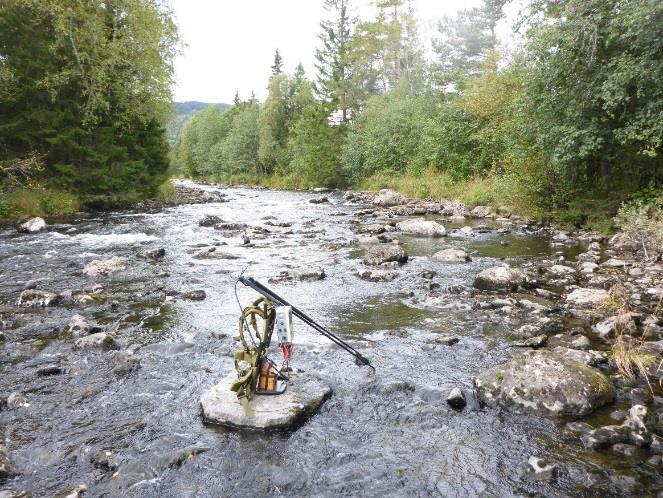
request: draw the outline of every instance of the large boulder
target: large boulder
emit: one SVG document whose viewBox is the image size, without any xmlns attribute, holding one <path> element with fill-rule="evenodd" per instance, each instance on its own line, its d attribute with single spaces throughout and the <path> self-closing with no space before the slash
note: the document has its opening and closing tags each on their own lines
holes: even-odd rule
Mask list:
<svg viewBox="0 0 663 498">
<path fill-rule="evenodd" d="M 596 369 L 572 360 L 560 354 L 549 351 L 528 351 L 515 357 L 508 363 L 491 368 L 476 378 L 474 382 L 476 393 L 479 400 L 490 406 L 498 405 L 548 415 L 584 416 L 604 405 L 613 401 L 615 397 L 615 387 L 606 376 Z"/>
<path fill-rule="evenodd" d="M 34 217 L 20 224 L 17 228 L 18 231 L 22 233 L 34 233 L 42 231 L 46 229 L 47 225 L 44 219 L 40 217 Z"/>
<path fill-rule="evenodd" d="M 368 249 L 364 258 L 364 263 L 368 265 L 372 265 L 376 266 L 384 263 L 395 262 L 402 264 L 408 261 L 408 256 L 404 249 L 398 245 L 394 244 L 377 244 L 368 248 Z"/>
<path fill-rule="evenodd" d="M 89 276 L 95 277 L 96 276 L 106 276 L 112 273 L 126 269 L 126 259 L 116 256 L 106 260 L 93 260 L 84 267 L 84 273 Z"/>
<path fill-rule="evenodd" d="M 576 288 L 566 296 L 565 303 L 579 307 L 594 307 L 603 304 L 608 297 L 608 293 L 605 289 L 585 288 Z"/>
<path fill-rule="evenodd" d="M 61 301 L 61 297 L 54 293 L 36 289 L 27 289 L 22 291 L 17 302 L 17 306 L 26 307 L 43 307 L 56 305 Z"/>
<path fill-rule="evenodd" d="M 487 268 L 476 275 L 473 286 L 479 290 L 494 291 L 504 291 L 506 292 L 514 290 L 525 283 L 525 276 L 521 271 L 505 266 Z"/>
<path fill-rule="evenodd" d="M 446 230 L 442 225 L 434 221 L 428 220 L 407 220 L 397 223 L 396 228 L 406 234 L 414 236 L 425 237 L 442 237 L 446 235 Z"/>
<path fill-rule="evenodd" d="M 407 201 L 402 194 L 388 189 L 382 189 L 373 201 L 373 204 L 378 206 L 385 207 L 389 207 L 401 205 L 405 204 Z"/>
<path fill-rule="evenodd" d="M 199 226 L 204 227 L 212 227 L 220 223 L 222 223 L 223 220 L 219 217 L 215 215 L 212 215 L 206 214 L 198 222 Z"/>
<path fill-rule="evenodd" d="M 431 258 L 436 261 L 450 263 L 471 261 L 470 256 L 464 251 L 460 249 L 449 248 L 436 252 Z"/>
</svg>

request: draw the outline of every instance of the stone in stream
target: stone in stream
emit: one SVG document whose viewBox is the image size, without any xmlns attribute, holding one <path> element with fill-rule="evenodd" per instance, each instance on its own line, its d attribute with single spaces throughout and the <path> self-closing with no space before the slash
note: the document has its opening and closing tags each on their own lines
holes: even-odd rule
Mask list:
<svg viewBox="0 0 663 498">
<path fill-rule="evenodd" d="M 160 259 L 164 257 L 166 253 L 165 249 L 162 247 L 153 248 L 147 249 L 141 251 L 136 255 L 140 258 L 156 260 Z"/>
<path fill-rule="evenodd" d="M 474 281 L 474 287 L 480 290 L 493 291 L 501 291 L 506 292 L 515 290 L 525 283 L 525 276 L 521 271 L 505 266 L 499 266 L 486 269 L 477 274 Z"/>
<path fill-rule="evenodd" d="M 204 227 L 214 227 L 214 226 L 223 222 L 221 218 L 215 215 L 211 215 L 207 214 L 209 215 L 204 215 L 198 222 L 199 226 Z"/>
<path fill-rule="evenodd" d="M 79 337 L 91 334 L 100 332 L 102 328 L 92 321 L 86 318 L 79 314 L 74 314 L 68 323 L 66 330 L 70 332 L 74 337 Z"/>
<path fill-rule="evenodd" d="M 282 270 L 277 276 L 268 278 L 269 283 L 287 282 L 298 281 L 316 281 L 326 279 L 326 274 L 323 268 L 317 267 L 312 267 L 308 268 L 303 268 L 299 270 Z"/>
<path fill-rule="evenodd" d="M 598 370 L 569 359 L 562 355 L 551 351 L 527 351 L 515 357 L 508 363 L 491 368 L 477 377 L 474 382 L 476 393 L 480 401 L 490 406 L 500 405 L 547 415 L 555 415 L 584 416 L 615 399 L 615 386 Z"/>
<path fill-rule="evenodd" d="M 61 297 L 54 293 L 36 289 L 27 289 L 22 291 L 17 302 L 17 306 L 26 307 L 43 307 L 56 305 L 61 301 Z"/>
<path fill-rule="evenodd" d="M 36 233 L 42 231 L 46 229 L 47 225 L 44 219 L 40 217 L 34 217 L 20 224 L 17 228 L 18 231 L 22 233 Z"/>
<path fill-rule="evenodd" d="M 392 262 L 396 262 L 400 264 L 407 262 L 408 256 L 403 248 L 395 244 L 377 244 L 369 247 L 364 258 L 364 264 L 376 266 L 385 263 Z"/>
<path fill-rule="evenodd" d="M 449 405 L 453 408 L 458 410 L 462 410 L 466 405 L 466 401 L 464 393 L 460 388 L 456 387 L 451 390 L 446 400 Z"/>
<path fill-rule="evenodd" d="M 558 278 L 571 277 L 576 274 L 576 270 L 568 266 L 557 264 L 547 269 L 547 273 L 554 278 Z"/>
<path fill-rule="evenodd" d="M 331 395 L 331 388 L 318 379 L 309 375 L 301 373 L 291 375 L 285 393 L 278 395 L 255 395 L 249 403 L 252 412 L 252 416 L 247 416 L 235 393 L 230 390 L 230 385 L 237 380 L 236 372 L 231 372 L 220 382 L 201 396 L 200 401 L 205 421 L 210 423 L 233 427 L 260 430 L 286 429 L 293 428 L 309 416 L 316 412 Z"/>
<path fill-rule="evenodd" d="M 359 271 L 357 275 L 363 280 L 374 282 L 386 282 L 394 280 L 397 276 L 396 272 L 385 270 L 377 270 L 365 269 Z"/>
<path fill-rule="evenodd" d="M 464 251 L 460 249 L 447 248 L 437 252 L 431 258 L 436 261 L 450 263 L 471 261 L 471 257 Z"/>
<path fill-rule="evenodd" d="M 512 346 L 519 347 L 524 347 L 539 348 L 545 346 L 547 342 L 548 338 L 546 335 L 537 335 L 539 336 L 532 337 L 524 340 L 511 343 Z"/>
<path fill-rule="evenodd" d="M 485 218 L 491 216 L 492 212 L 492 208 L 489 206 L 477 206 L 471 210 L 470 215 L 475 218 Z"/>
<path fill-rule="evenodd" d="M 12 477 L 18 475 L 19 471 L 10 458 L 9 454 L 4 444 L 0 443 L 0 479 Z"/>
<path fill-rule="evenodd" d="M 530 472 L 532 472 L 534 478 L 538 480 L 547 480 L 552 478 L 556 469 L 556 465 L 549 463 L 543 459 L 534 456 L 530 456 L 528 460 L 528 464 Z"/>
<path fill-rule="evenodd" d="M 77 349 L 100 348 L 102 347 L 111 348 L 115 345 L 115 340 L 113 336 L 104 332 L 101 332 L 93 334 L 78 338 L 74 343 L 74 347 Z"/>
<path fill-rule="evenodd" d="M 324 196 L 322 197 L 309 199 L 309 203 L 317 204 L 328 203 L 329 203 L 329 201 L 328 197 Z"/>
<path fill-rule="evenodd" d="M 115 256 L 106 260 L 94 260 L 85 265 L 84 272 L 86 275 L 94 277 L 99 276 L 106 276 L 115 272 L 125 270 L 127 259 Z"/>
<path fill-rule="evenodd" d="M 205 300 L 207 296 L 205 291 L 201 289 L 202 290 L 195 290 L 187 292 L 181 294 L 181 298 L 187 300 L 196 301 L 200 301 Z"/>
<path fill-rule="evenodd" d="M 405 234 L 420 237 L 443 237 L 447 235 L 444 226 L 434 221 L 426 220 L 406 220 L 396 224 L 396 228 Z"/>
<path fill-rule="evenodd" d="M 620 425 L 611 425 L 600 427 L 589 432 L 582 436 L 581 440 L 585 448 L 594 450 L 606 448 L 618 443 L 631 443 L 641 447 L 649 445 L 652 441 L 652 435 L 647 428 L 645 421 L 648 416 L 648 409 L 642 405 L 634 405 L 629 411 L 625 421 Z"/>
</svg>

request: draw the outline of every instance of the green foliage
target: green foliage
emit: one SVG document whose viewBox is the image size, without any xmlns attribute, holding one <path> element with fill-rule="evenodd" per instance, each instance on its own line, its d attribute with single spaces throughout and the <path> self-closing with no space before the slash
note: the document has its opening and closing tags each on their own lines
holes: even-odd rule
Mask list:
<svg viewBox="0 0 663 498">
<path fill-rule="evenodd" d="M 70 2 L 63 0 L 6 0 L 0 4 L 0 136 L 0 148 L 8 159 L 21 158 L 34 151 L 42 155 L 45 166 L 41 176 L 53 188 L 77 192 L 85 202 L 94 205 L 101 198 L 126 199 L 152 195 L 168 171 L 167 150 L 162 125 L 171 112 L 172 61 L 177 41 L 176 31 L 168 10 L 158 0 L 121 0 L 111 3 Z"/>
<path fill-rule="evenodd" d="M 641 244 L 647 258 L 663 253 L 663 196 L 661 186 L 652 184 L 643 192 L 639 192 L 632 201 L 623 204 L 615 218 L 615 222 L 625 234 L 635 241 Z"/>
</svg>

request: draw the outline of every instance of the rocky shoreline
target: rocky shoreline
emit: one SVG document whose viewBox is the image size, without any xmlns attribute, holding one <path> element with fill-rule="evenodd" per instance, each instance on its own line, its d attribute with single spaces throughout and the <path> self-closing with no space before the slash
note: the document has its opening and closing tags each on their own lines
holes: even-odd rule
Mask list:
<svg viewBox="0 0 663 498">
<path fill-rule="evenodd" d="M 580 418 L 618 399 L 627 400 L 632 406 L 627 411 L 617 410 L 609 416 L 620 425 L 593 426 L 580 422 L 570 422 L 569 427 L 587 449 L 606 450 L 619 454 L 633 454 L 639 447 L 651 453 L 647 463 L 663 469 L 663 265 L 660 254 L 650 255 L 647 261 L 638 243 L 619 233 L 610 238 L 585 230 L 563 231 L 484 206 L 469 209 L 461 203 L 443 200 L 439 202 L 407 199 L 397 192 L 384 190 L 379 193 L 345 192 L 344 199 L 372 207 L 359 212 L 363 220 L 355 225 L 359 243 L 367 246 L 365 264 L 377 268 L 361 275 L 367 280 L 394 279 L 393 269 L 407 262 L 408 257 L 393 236 L 404 234 L 420 237 L 472 237 L 481 227 L 466 226 L 448 233 L 441 223 L 420 218 L 427 215 L 438 215 L 456 223 L 469 219 L 490 221 L 500 226 L 499 233 L 546 234 L 555 248 L 575 246 L 587 247 L 575 260 L 567 261 L 560 250 L 555 259 L 525 263 L 519 269 L 503 265 L 484 270 L 475 276 L 473 288 L 459 290 L 473 299 L 473 306 L 507 317 L 514 315 L 525 316 L 528 323 L 513 331 L 513 346 L 530 350 L 513 354 L 511 361 L 488 370 L 474 380 L 476 398 L 485 405 L 557 417 L 564 416 Z M 433 256 L 437 261 L 462 262 L 471 258 L 463 250 L 447 249 Z M 403 221 L 390 221 L 404 216 L 419 218 Z M 437 292 L 433 291 L 421 299 L 436 298 Z"/>
<path fill-rule="evenodd" d="M 363 258 L 355 276 L 370 285 L 394 281 L 413 260 L 398 237 L 466 241 L 485 233 L 546 237 L 552 247 L 551 258 L 526 259 L 519 265 L 498 264 L 475 273 L 472 285 L 442 289 L 434 280 L 436 271 L 426 269 L 418 273 L 419 288 L 408 292 L 412 306 L 432 307 L 452 304 L 485 314 L 487 320 L 506 324 L 511 329 L 510 344 L 514 353 L 507 362 L 489 368 L 473 379 L 473 393 L 458 387 L 448 392 L 447 403 L 455 410 L 463 410 L 469 398 L 488 409 L 501 409 L 570 421 L 566 426 L 578 444 L 590 450 L 629 455 L 644 450 L 648 464 L 663 469 L 663 266 L 660 253 L 645 260 L 638 244 L 620 233 L 610 238 L 586 230 L 562 231 L 484 205 L 470 209 L 456 201 L 410 200 L 395 192 L 386 190 L 379 193 L 345 192 L 340 201 L 357 205 L 348 223 L 356 238 L 350 245 L 362 251 Z M 45 308 L 64 305 L 75 312 L 62 332 L 78 351 L 114 351 L 117 376 L 128 375 L 141 367 L 117 338 L 113 325 L 99 323 L 85 308 L 96 303 L 107 303 L 112 310 L 124 307 L 113 295 L 107 295 L 107 276 L 125 271 L 133 262 L 122 256 L 88 261 L 81 270 L 92 283 L 83 289 L 58 292 L 41 289 L 38 281 L 27 282 L 12 306 L 4 306 L 0 328 L 0 341 L 8 341 L 15 326 L 7 309 Z M 198 228 L 236 236 L 247 250 L 271 233 L 292 234 L 291 223 L 268 217 L 258 226 L 226 221 L 211 214 L 198 220 Z M 225 194 L 176 183 L 176 196 L 167 203 L 147 203 L 141 208 L 148 211 L 174 205 L 225 202 Z M 269 282 L 317 281 L 327 278 L 325 268 L 314 266 L 280 271 Z M 461 266 L 472 261 L 471 251 L 448 246 L 431 255 L 430 262 Z M 201 289 L 188 291 L 170 290 L 158 285 L 144 292 L 162 295 L 167 303 L 175 300 L 204 301 L 207 293 Z M 133 255 L 139 260 L 157 267 L 170 248 L 150 244 Z M 0 480 L 21 473 L 7 449 L 0 443 Z M 192 249 L 196 260 L 228 258 L 219 248 L 224 242 Z M 617 402 L 623 407 L 610 412 L 610 423 L 591 425 L 582 418 Z M 0 399 L 0 409 L 14 409 L 28 403 L 21 392 L 13 392 Z M 535 458 L 529 462 L 531 472 L 549 479 L 554 473 L 550 464 Z M 35 375 L 42 377 L 62 374 L 65 370 L 56 362 L 41 365 Z M 429 347 L 454 347 L 460 338 L 439 333 Z M 19 227 L 23 233 L 35 233 L 49 229 L 41 220 L 30 220 Z M 330 201 L 321 188 L 309 202 L 320 205 Z M 304 238 L 315 238 L 318 232 L 312 226 L 301 232 Z M 573 259 L 563 256 L 567 248 L 576 248 Z"/>
</svg>

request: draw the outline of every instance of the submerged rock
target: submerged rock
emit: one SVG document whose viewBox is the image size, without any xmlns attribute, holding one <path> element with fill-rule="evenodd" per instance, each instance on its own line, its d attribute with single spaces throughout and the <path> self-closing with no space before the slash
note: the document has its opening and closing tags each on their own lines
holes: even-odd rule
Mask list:
<svg viewBox="0 0 663 498">
<path fill-rule="evenodd" d="M 164 257 L 166 253 L 165 249 L 162 246 L 157 248 L 146 249 L 139 252 L 137 256 L 140 258 L 157 260 Z"/>
<path fill-rule="evenodd" d="M 506 292 L 515 290 L 525 283 L 525 276 L 521 271 L 505 266 L 499 266 L 486 269 L 477 274 L 474 281 L 474 287 L 481 290 L 492 291 L 504 291 Z"/>
<path fill-rule="evenodd" d="M 116 256 L 106 260 L 94 260 L 84 266 L 84 273 L 89 276 L 95 277 L 96 276 L 106 276 L 115 272 L 125 270 L 127 259 Z"/>
<path fill-rule="evenodd" d="M 456 262 L 464 262 L 471 261 L 471 257 L 464 251 L 459 249 L 448 248 L 437 252 L 432 257 L 433 260 L 441 262 L 447 262 L 451 263 Z"/>
<path fill-rule="evenodd" d="M 92 321 L 78 314 L 74 314 L 70 320 L 66 328 L 74 337 L 79 337 L 91 334 L 100 332 L 102 328 Z"/>
<path fill-rule="evenodd" d="M 46 229 L 47 225 L 44 219 L 40 217 L 34 217 L 20 224 L 17 228 L 18 231 L 22 233 L 36 233 L 42 231 Z"/>
<path fill-rule="evenodd" d="M 491 368 L 476 378 L 474 382 L 477 395 L 480 401 L 490 406 L 500 405 L 548 415 L 584 416 L 615 399 L 615 387 L 600 371 L 569 359 L 558 353 L 547 351 L 528 351 L 515 357 L 508 363 Z"/>
<path fill-rule="evenodd" d="M 363 280 L 374 282 L 384 282 L 393 281 L 397 276 L 396 272 L 385 270 L 372 270 L 366 269 L 358 272 L 358 276 Z"/>
<path fill-rule="evenodd" d="M 618 443 L 632 443 L 640 447 L 649 445 L 652 441 L 652 436 L 646 426 L 645 420 L 649 414 L 647 408 L 642 405 L 634 405 L 629 411 L 627 417 L 621 425 L 613 425 L 605 426 L 592 430 L 582 436 L 581 440 L 584 446 L 589 449 L 599 449 L 606 448 Z"/>
<path fill-rule="evenodd" d="M 19 471 L 10 458 L 9 454 L 4 444 L 0 443 L 0 478 L 6 478 L 15 476 L 19 474 Z"/>
<path fill-rule="evenodd" d="M 22 291 L 17 302 L 17 306 L 26 307 L 43 307 L 56 305 L 61 301 L 61 297 L 54 293 L 36 289 L 28 289 L 23 291 Z"/>
<path fill-rule="evenodd" d="M 369 247 L 364 258 L 364 264 L 376 266 L 384 263 L 395 262 L 399 264 L 403 264 L 408 261 L 408 256 L 403 248 L 395 244 L 377 244 Z"/>
<path fill-rule="evenodd" d="M 530 472 L 532 473 L 535 479 L 540 480 L 547 480 L 552 478 L 556 469 L 556 465 L 549 463 L 542 458 L 531 456 L 528 460 L 528 464 Z"/>
<path fill-rule="evenodd" d="M 312 267 L 310 268 L 304 268 L 296 271 L 284 270 L 280 272 L 278 276 L 272 277 L 268 280 L 270 283 L 296 281 L 312 281 L 323 280 L 326 276 L 325 269 L 318 267 Z"/>
<path fill-rule="evenodd" d="M 181 296 L 182 299 L 196 301 L 201 301 L 206 299 L 206 293 L 204 290 L 200 289 L 201 290 L 195 290 L 183 293 Z"/>
<path fill-rule="evenodd" d="M 423 237 L 442 237 L 446 235 L 446 230 L 442 225 L 434 221 L 426 220 L 407 220 L 397 223 L 396 228 L 402 232 L 409 235 Z"/>
<path fill-rule="evenodd" d="M 329 203 L 329 201 L 328 197 L 324 196 L 322 197 L 309 199 L 309 203 L 317 204 L 328 203 Z"/>
<path fill-rule="evenodd" d="M 82 349 L 102 347 L 106 347 L 110 348 L 115 345 L 115 340 L 113 336 L 104 332 L 99 332 L 82 337 L 78 339 L 74 342 L 74 347 L 78 349 Z"/>
</svg>

